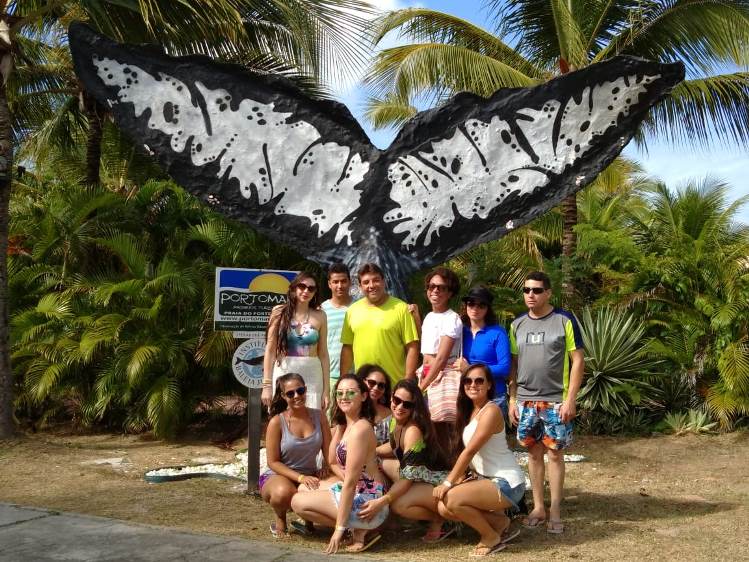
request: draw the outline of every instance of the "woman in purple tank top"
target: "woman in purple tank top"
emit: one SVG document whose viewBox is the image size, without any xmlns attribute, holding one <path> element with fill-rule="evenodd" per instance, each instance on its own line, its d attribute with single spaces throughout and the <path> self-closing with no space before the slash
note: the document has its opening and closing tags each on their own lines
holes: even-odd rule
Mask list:
<svg viewBox="0 0 749 562">
<path fill-rule="evenodd" d="M 331 438 L 330 428 L 326 417 L 320 410 L 306 407 L 306 383 L 299 374 L 289 373 L 278 378 L 270 410 L 273 417 L 269 420 L 265 439 L 268 470 L 259 477 L 259 486 L 262 497 L 274 509 L 275 519 L 270 526 L 271 535 L 278 539 L 287 533 L 286 513 L 290 509 L 292 497 L 299 491 L 308 491 L 320 488 L 320 479 L 328 475 L 327 462 L 323 461 L 323 466 L 318 469 L 318 456 L 325 457 Z"/>
</svg>

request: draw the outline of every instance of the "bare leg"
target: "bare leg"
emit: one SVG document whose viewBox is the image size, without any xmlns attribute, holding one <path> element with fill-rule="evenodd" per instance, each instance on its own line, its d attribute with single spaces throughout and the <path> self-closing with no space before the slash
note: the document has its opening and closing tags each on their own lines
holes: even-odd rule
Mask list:
<svg viewBox="0 0 749 562">
<path fill-rule="evenodd" d="M 273 475 L 268 478 L 261 491 L 261 495 L 264 500 L 269 503 L 273 510 L 275 515 L 275 527 L 278 532 L 284 532 L 287 530 L 286 513 L 290 506 L 292 498 L 296 494 L 297 488 L 290 480 L 283 476 L 279 475 Z"/>
<path fill-rule="evenodd" d="M 423 521 L 429 521 L 429 532 L 439 532 L 442 526 L 444 519 L 439 514 L 437 510 L 437 502 L 432 494 L 433 488 L 430 484 L 422 483 L 413 483 L 409 490 L 392 503 L 391 510 L 396 514 L 408 519 Z"/>
<path fill-rule="evenodd" d="M 491 524 L 487 516 L 487 512 L 496 512 L 505 509 L 511 505 L 506 499 L 501 497 L 494 483 L 488 480 L 479 480 L 465 483 L 455 487 L 448 492 L 445 503 L 449 511 L 453 513 L 456 517 L 477 531 L 481 538 L 478 548 L 487 547 L 493 547 L 501 541 L 501 534 Z"/>
<path fill-rule="evenodd" d="M 529 475 L 531 481 L 533 498 L 533 509 L 528 516 L 528 520 L 538 519 L 544 520 L 546 516 L 544 501 L 544 476 L 545 472 L 544 459 L 544 454 L 547 448 L 541 443 L 537 442 L 528 449 L 529 453 L 528 465 Z"/>
<path fill-rule="evenodd" d="M 551 501 L 549 513 L 550 521 L 561 521 L 561 505 L 565 476 L 564 452 L 560 450 L 548 449 L 547 453 L 549 461 L 549 481 Z"/>
<path fill-rule="evenodd" d="M 331 494 L 328 490 L 316 490 L 301 494 L 297 494 L 292 498 L 291 507 L 296 514 L 306 521 L 310 521 L 316 524 L 332 528 L 336 526 L 337 508 Z"/>
<path fill-rule="evenodd" d="M 399 478 L 399 470 L 400 464 L 397 459 L 384 459 L 382 462 L 382 469 L 384 473 L 388 478 L 392 482 L 396 482 Z"/>
</svg>

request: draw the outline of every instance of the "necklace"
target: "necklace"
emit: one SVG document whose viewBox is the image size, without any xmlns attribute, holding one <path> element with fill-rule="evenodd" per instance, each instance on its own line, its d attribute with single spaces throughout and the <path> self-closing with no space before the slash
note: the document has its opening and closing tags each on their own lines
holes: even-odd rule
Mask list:
<svg viewBox="0 0 749 562">
<path fill-rule="evenodd" d="M 302 321 L 298 320 L 296 310 L 294 315 L 292 327 L 297 328 L 295 327 L 302 326 L 307 323 L 308 323 L 310 315 L 310 310 L 308 309 L 304 318 Z M 296 329 L 294 330 L 296 335 L 302 335 Z"/>
</svg>

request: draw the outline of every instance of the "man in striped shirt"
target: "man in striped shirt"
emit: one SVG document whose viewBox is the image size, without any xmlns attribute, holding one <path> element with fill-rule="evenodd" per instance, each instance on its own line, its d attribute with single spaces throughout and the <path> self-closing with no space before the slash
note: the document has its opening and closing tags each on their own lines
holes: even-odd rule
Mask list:
<svg viewBox="0 0 749 562">
<path fill-rule="evenodd" d="M 350 293 L 351 285 L 350 275 L 348 267 L 342 263 L 336 263 L 329 267 L 327 276 L 328 286 L 331 291 L 331 298 L 323 302 L 321 306 L 327 317 L 327 342 L 330 361 L 330 386 L 331 392 L 340 376 L 341 332 L 346 312 L 353 300 Z"/>
</svg>

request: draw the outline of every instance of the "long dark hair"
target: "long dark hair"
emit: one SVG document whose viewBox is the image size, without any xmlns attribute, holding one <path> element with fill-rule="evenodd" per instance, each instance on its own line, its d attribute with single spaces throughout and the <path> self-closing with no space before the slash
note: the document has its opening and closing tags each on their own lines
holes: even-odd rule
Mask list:
<svg viewBox="0 0 749 562">
<path fill-rule="evenodd" d="M 499 324 L 499 322 L 495 312 L 494 311 L 491 304 L 487 303 L 487 312 L 484 321 L 486 326 L 497 325 Z M 467 306 L 465 302 L 461 302 L 460 313 L 460 317 L 463 323 L 463 325 L 470 328 L 470 319 L 467 314 Z M 476 288 L 480 287 L 485 288 L 482 286 L 475 287 Z"/>
<path fill-rule="evenodd" d="M 414 403 L 414 407 L 411 411 L 409 422 L 413 422 L 420 430 L 427 448 L 428 461 L 429 467 L 435 470 L 446 470 L 450 468 L 447 452 L 443 450 L 442 446 L 437 438 L 436 432 L 424 397 L 416 382 L 409 379 L 403 379 L 396 384 L 393 390 L 393 394 L 399 389 L 405 389 L 411 396 L 410 400 Z"/>
<path fill-rule="evenodd" d="M 360 378 L 366 382 L 366 378 L 371 374 L 376 372 L 383 373 L 385 380 L 385 389 L 379 403 L 389 407 L 391 398 L 391 383 L 390 378 L 383 368 L 375 364 L 364 364 L 356 371 L 356 376 Z"/>
<path fill-rule="evenodd" d="M 466 395 L 464 383 L 465 379 L 471 372 L 479 370 L 482 372 L 486 380 L 485 384 L 489 385 L 487 392 L 487 397 L 490 402 L 494 398 L 495 390 L 495 383 L 490 370 L 486 365 L 477 363 L 470 365 L 465 373 L 461 376 L 457 402 L 457 411 L 456 428 L 458 436 L 462 436 L 463 431 L 470 421 L 474 406 L 472 400 Z"/>
<path fill-rule="evenodd" d="M 306 279 L 314 280 L 317 288 L 309 304 L 310 310 L 314 310 L 318 308 L 321 301 L 321 294 L 320 287 L 315 276 L 311 273 L 307 271 L 302 271 L 292 280 L 287 291 L 287 297 L 286 302 L 282 305 L 282 312 L 276 328 L 276 363 L 280 365 L 288 350 L 287 334 L 290 328 L 297 304 L 296 289 L 299 283 Z M 270 322 L 266 330 L 266 342 L 271 327 Z"/>
<path fill-rule="evenodd" d="M 270 415 L 273 416 L 281 413 L 287 410 L 288 404 L 285 399 L 283 387 L 289 381 L 296 380 L 303 385 L 307 385 L 301 375 L 297 373 L 288 373 L 279 377 L 276 382 L 273 398 L 269 408 Z"/>
<path fill-rule="evenodd" d="M 346 426 L 346 417 L 344 412 L 339 409 L 335 394 L 341 382 L 345 380 L 354 380 L 362 393 L 367 394 L 363 400 L 359 417 L 366 419 L 373 425 L 375 417 L 375 407 L 374 403 L 369 395 L 369 390 L 365 382 L 360 378 L 353 374 L 347 374 L 341 376 L 336 383 L 333 392 L 333 405 L 331 411 L 331 419 L 334 425 Z"/>
</svg>

